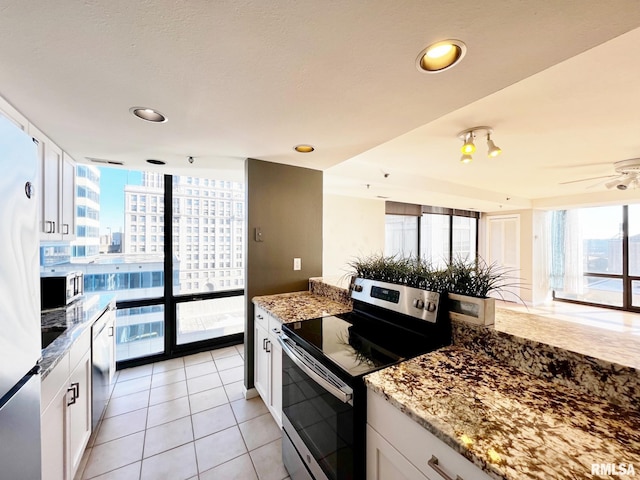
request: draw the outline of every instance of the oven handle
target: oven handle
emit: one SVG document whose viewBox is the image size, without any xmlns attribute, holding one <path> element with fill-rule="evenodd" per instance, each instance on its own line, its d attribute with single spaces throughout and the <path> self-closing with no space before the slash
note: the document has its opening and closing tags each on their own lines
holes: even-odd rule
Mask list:
<svg viewBox="0 0 640 480">
<path fill-rule="evenodd" d="M 283 334 L 276 337 L 283 350 L 293 362 L 323 388 L 344 403 L 350 403 L 353 397 L 352 393 L 347 393 L 327 381 L 300 358 L 296 352 L 292 350 L 287 341 L 291 342 L 291 340 Z"/>
</svg>

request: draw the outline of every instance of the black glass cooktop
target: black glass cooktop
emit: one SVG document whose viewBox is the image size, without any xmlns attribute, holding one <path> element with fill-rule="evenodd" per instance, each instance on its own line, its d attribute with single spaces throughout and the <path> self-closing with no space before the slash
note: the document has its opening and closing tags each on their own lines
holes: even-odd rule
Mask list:
<svg viewBox="0 0 640 480">
<path fill-rule="evenodd" d="M 384 323 L 375 321 L 352 314 L 341 316 L 330 316 L 302 321 L 283 325 L 283 332 L 295 341 L 302 340 L 323 358 L 329 359 L 333 363 L 352 376 L 360 376 L 396 363 L 405 358 L 409 358 L 433 349 L 429 337 Z"/>
</svg>

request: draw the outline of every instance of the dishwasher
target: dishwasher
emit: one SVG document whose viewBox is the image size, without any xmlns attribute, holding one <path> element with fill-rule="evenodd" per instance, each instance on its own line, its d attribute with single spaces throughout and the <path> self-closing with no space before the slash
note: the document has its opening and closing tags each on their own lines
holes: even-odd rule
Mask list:
<svg viewBox="0 0 640 480">
<path fill-rule="evenodd" d="M 111 393 L 115 368 L 115 306 L 111 303 L 105 313 L 92 325 L 92 429 L 95 429 L 102 416 L 108 402 Z"/>
</svg>

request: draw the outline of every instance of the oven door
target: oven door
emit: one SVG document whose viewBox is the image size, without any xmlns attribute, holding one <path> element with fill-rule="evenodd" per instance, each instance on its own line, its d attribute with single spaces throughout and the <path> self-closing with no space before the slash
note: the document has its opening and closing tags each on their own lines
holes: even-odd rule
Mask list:
<svg viewBox="0 0 640 480">
<path fill-rule="evenodd" d="M 279 339 L 283 349 L 282 365 L 283 373 L 283 429 L 290 442 L 288 451 L 283 454 L 285 465 L 290 473 L 300 470 L 299 461 L 292 465 L 291 458 L 294 453 L 298 455 L 315 480 L 354 480 L 354 412 L 352 399 L 353 391 L 350 387 L 283 333 Z M 297 478 L 307 478 L 301 475 Z"/>
</svg>

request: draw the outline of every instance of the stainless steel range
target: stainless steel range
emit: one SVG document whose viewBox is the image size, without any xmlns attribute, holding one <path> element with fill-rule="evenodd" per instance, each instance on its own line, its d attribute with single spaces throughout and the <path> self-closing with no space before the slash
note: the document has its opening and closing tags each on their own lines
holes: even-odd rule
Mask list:
<svg viewBox="0 0 640 480">
<path fill-rule="evenodd" d="M 388 283 L 357 278 L 352 285 L 353 312 L 283 325 L 280 341 L 283 352 L 283 460 L 292 480 L 361 480 L 365 478 L 366 426 L 366 391 L 363 381 L 364 375 L 451 343 L 451 330 L 443 300 L 439 293 Z"/>
</svg>

